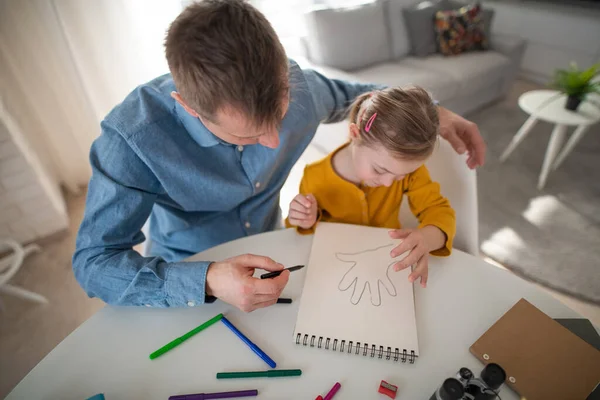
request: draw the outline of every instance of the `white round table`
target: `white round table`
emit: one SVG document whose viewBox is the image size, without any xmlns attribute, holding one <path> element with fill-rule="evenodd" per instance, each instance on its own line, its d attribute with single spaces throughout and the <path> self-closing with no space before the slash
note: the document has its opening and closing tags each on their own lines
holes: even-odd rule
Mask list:
<svg viewBox="0 0 600 400">
<path fill-rule="evenodd" d="M 319 394 L 325 394 L 337 380 L 343 385 L 333 400 L 354 399 L 388 399 L 377 392 L 381 379 L 399 386 L 398 399 L 427 399 L 444 379 L 454 375 L 460 367 L 468 367 L 478 374 L 483 366 L 469 351 L 469 346 L 522 297 L 554 318 L 578 318 L 576 313 L 522 279 L 455 249 L 450 258 L 432 258 L 427 290 L 415 285 L 415 298 L 420 356 L 415 364 L 403 364 L 298 346 L 294 343 L 293 332 L 306 269 L 294 272 L 282 296 L 294 298 L 293 305 L 279 304 L 247 314 L 221 302 L 180 309 L 123 308 L 107 306 L 74 331 L 36 366 L 9 395 L 6 399 L 42 399 L 81 400 L 102 392 L 108 400 L 135 399 L 166 399 L 171 395 L 191 393 L 258 389 L 258 399 L 313 399 Z M 287 266 L 307 263 L 313 236 L 302 236 L 289 229 L 249 237 L 214 248 L 191 258 L 195 260 L 214 260 L 248 252 L 270 256 Z M 260 370 L 269 368 L 220 322 L 153 361 L 148 359 L 150 353 L 221 312 L 275 361 L 278 368 L 301 368 L 303 373 L 301 377 L 224 380 L 215 379 L 216 372 Z M 504 386 L 500 393 L 503 400 L 516 400 L 519 396 Z"/>
<path fill-rule="evenodd" d="M 588 101 L 581 103 L 577 111 L 565 110 L 566 96 L 554 90 L 534 90 L 521 95 L 518 102 L 521 109 L 531 115 L 515 135 L 506 149 L 500 157 L 500 161 L 505 161 L 509 156 L 530 132 L 539 120 L 543 120 L 555 124 L 546 152 L 538 184 L 538 189 L 543 189 L 550 171 L 558 168 L 580 140 L 590 126 L 600 121 L 600 108 Z M 568 126 L 578 126 L 561 152 L 560 152 Z"/>
</svg>

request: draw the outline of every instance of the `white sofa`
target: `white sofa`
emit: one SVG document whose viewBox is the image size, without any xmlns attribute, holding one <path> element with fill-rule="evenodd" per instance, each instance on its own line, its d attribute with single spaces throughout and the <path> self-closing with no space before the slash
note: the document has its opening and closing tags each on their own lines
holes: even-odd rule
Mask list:
<svg viewBox="0 0 600 400">
<path fill-rule="evenodd" d="M 356 7 L 347 11 L 343 9 L 318 9 L 308 12 L 305 16 L 308 28 L 306 37 L 301 40 L 305 59 L 299 63 L 321 71 L 330 78 L 341 78 L 390 86 L 414 84 L 424 87 L 445 107 L 457 113 L 464 115 L 500 98 L 507 93 L 515 79 L 524 53 L 525 41 L 515 36 L 491 34 L 489 51 L 471 52 L 449 57 L 437 54 L 420 57 L 411 55 L 411 45 L 402 10 L 415 5 L 415 0 L 380 0 L 363 6 L 364 12 L 356 11 Z M 365 64 L 369 65 L 357 69 L 352 66 Z"/>
</svg>

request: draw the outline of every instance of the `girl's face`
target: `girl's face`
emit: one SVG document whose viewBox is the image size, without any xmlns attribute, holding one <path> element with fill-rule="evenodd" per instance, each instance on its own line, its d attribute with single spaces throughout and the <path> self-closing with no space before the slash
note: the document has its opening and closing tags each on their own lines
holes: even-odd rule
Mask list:
<svg viewBox="0 0 600 400">
<path fill-rule="evenodd" d="M 358 130 L 351 132 L 352 142 L 350 146 L 352 163 L 354 167 L 356 175 L 363 184 L 370 187 L 384 186 L 389 187 L 397 180 L 401 180 L 407 175 L 413 172 L 425 163 L 425 159 L 419 160 L 405 160 L 394 158 L 382 145 L 372 146 L 367 146 L 359 144 L 354 133 L 358 134 Z"/>
</svg>

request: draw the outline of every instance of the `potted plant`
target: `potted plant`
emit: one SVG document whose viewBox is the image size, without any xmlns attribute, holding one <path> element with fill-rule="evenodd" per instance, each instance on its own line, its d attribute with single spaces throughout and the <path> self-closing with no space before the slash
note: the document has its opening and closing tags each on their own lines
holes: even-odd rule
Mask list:
<svg viewBox="0 0 600 400">
<path fill-rule="evenodd" d="M 569 69 L 559 69 L 555 71 L 554 79 L 549 86 L 567 95 L 567 99 L 565 108 L 572 111 L 576 111 L 582 101 L 585 101 L 588 94 L 596 93 L 600 95 L 600 81 L 594 80 L 596 76 L 600 75 L 600 63 L 593 65 L 586 70 L 580 70 L 575 63 L 571 63 Z"/>
</svg>

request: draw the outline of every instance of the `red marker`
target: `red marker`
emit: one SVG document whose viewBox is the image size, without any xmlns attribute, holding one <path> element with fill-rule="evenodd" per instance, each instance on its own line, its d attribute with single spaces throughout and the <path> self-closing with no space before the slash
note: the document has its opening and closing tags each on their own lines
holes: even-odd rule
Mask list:
<svg viewBox="0 0 600 400">
<path fill-rule="evenodd" d="M 338 382 L 336 382 L 334 386 L 332 388 L 327 394 L 324 398 L 324 400 L 331 400 L 340 388 L 341 386 L 342 385 Z"/>
<path fill-rule="evenodd" d="M 315 400 L 323 400 L 323 397 L 320 395 L 319 394 Z"/>
</svg>

